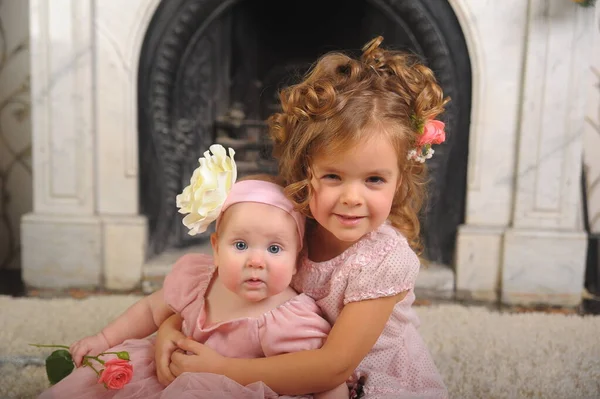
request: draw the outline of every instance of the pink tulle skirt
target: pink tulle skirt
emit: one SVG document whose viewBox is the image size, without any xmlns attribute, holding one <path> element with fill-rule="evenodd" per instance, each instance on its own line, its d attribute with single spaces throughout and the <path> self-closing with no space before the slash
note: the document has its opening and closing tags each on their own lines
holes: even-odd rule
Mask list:
<svg viewBox="0 0 600 399">
<path fill-rule="evenodd" d="M 292 398 L 288 396 L 280 396 L 264 384 L 259 382 L 244 386 L 224 376 L 206 373 L 183 373 L 166 388 L 157 381 L 154 359 L 154 341 L 150 339 L 126 340 L 123 344 L 110 349 L 110 351 L 128 351 L 133 367 L 133 376 L 131 381 L 120 390 L 108 390 L 102 384 L 98 384 L 96 373 L 88 367 L 81 367 L 74 370 L 71 374 L 61 381 L 43 392 L 37 399 L 187 399 L 255 399 Z M 301 398 L 310 398 L 309 395 Z"/>
</svg>

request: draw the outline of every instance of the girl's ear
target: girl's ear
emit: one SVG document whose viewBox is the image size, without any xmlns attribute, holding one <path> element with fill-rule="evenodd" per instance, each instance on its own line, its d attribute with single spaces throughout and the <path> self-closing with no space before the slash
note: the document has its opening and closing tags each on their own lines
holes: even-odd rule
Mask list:
<svg viewBox="0 0 600 399">
<path fill-rule="evenodd" d="M 218 260 L 217 262 L 218 256 L 218 239 L 217 234 L 216 232 L 211 234 L 210 239 L 213 252 L 213 255 L 215 266 L 218 267 Z"/>
</svg>

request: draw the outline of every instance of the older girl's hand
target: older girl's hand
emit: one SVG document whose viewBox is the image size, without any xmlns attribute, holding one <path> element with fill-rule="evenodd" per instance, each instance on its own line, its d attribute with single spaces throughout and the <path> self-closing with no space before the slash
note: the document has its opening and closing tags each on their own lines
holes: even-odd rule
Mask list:
<svg viewBox="0 0 600 399">
<path fill-rule="evenodd" d="M 159 329 L 155 343 L 155 360 L 156 364 L 157 378 L 162 385 L 167 386 L 176 378 L 171 372 L 170 369 L 171 356 L 178 349 L 176 342 L 186 337 L 181 331 L 180 332 L 182 320 L 179 314 L 175 314 L 162 323 Z"/>
<path fill-rule="evenodd" d="M 170 370 L 173 375 L 177 377 L 184 372 L 204 372 L 216 374 L 223 374 L 223 370 L 225 370 L 227 359 L 212 349 L 189 338 L 185 338 L 177 342 L 178 348 L 191 354 L 183 353 L 179 351 L 174 352 L 171 356 Z"/>
</svg>

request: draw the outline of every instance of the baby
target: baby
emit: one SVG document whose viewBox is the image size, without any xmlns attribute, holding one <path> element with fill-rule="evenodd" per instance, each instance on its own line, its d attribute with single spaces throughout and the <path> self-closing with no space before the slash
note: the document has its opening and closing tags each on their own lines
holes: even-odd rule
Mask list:
<svg viewBox="0 0 600 399">
<path fill-rule="evenodd" d="M 303 245 L 305 219 L 284 195 L 281 186 L 262 177 L 236 182 L 227 195 L 216 220 L 216 232 L 210 236 L 214 257 L 201 254 L 188 254 L 179 259 L 165 280 L 162 289 L 140 300 L 97 334 L 74 343 L 70 349 L 75 363 L 80 366 L 84 356 L 105 352 L 128 351 L 133 367 L 133 379 L 120 390 L 107 390 L 97 382 L 97 374 L 88 367 L 79 367 L 67 377 L 41 394 L 40 398 L 120 399 L 189 397 L 194 398 L 276 398 L 281 397 L 261 382 L 243 386 L 224 376 L 206 373 L 184 373 L 166 388 L 157 379 L 154 358 L 154 338 L 148 338 L 166 318 L 177 312 L 183 320 L 182 330 L 185 335 L 211 347 L 225 356 L 241 358 L 253 358 L 319 348 L 325 340 L 331 328 L 313 299 L 290 288 L 291 277 L 296 273 L 298 255 Z M 333 389 L 313 396 L 319 399 L 348 399 L 348 387 L 343 384 Z"/>
</svg>

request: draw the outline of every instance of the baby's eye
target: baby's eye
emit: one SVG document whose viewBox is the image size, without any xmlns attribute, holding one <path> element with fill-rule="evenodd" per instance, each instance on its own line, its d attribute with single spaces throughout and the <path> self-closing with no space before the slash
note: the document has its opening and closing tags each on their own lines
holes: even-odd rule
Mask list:
<svg viewBox="0 0 600 399">
<path fill-rule="evenodd" d="M 242 241 L 238 241 L 234 243 L 235 248 L 238 250 L 243 250 L 247 249 L 247 244 L 244 242 Z"/>
<path fill-rule="evenodd" d="M 268 251 L 273 254 L 276 254 L 280 252 L 282 248 L 278 245 L 271 245 L 270 247 L 269 245 Z"/>
<path fill-rule="evenodd" d="M 372 177 L 368 177 L 367 180 L 368 183 L 382 183 L 386 181 L 381 177 L 377 176 L 370 176 Z"/>
</svg>

